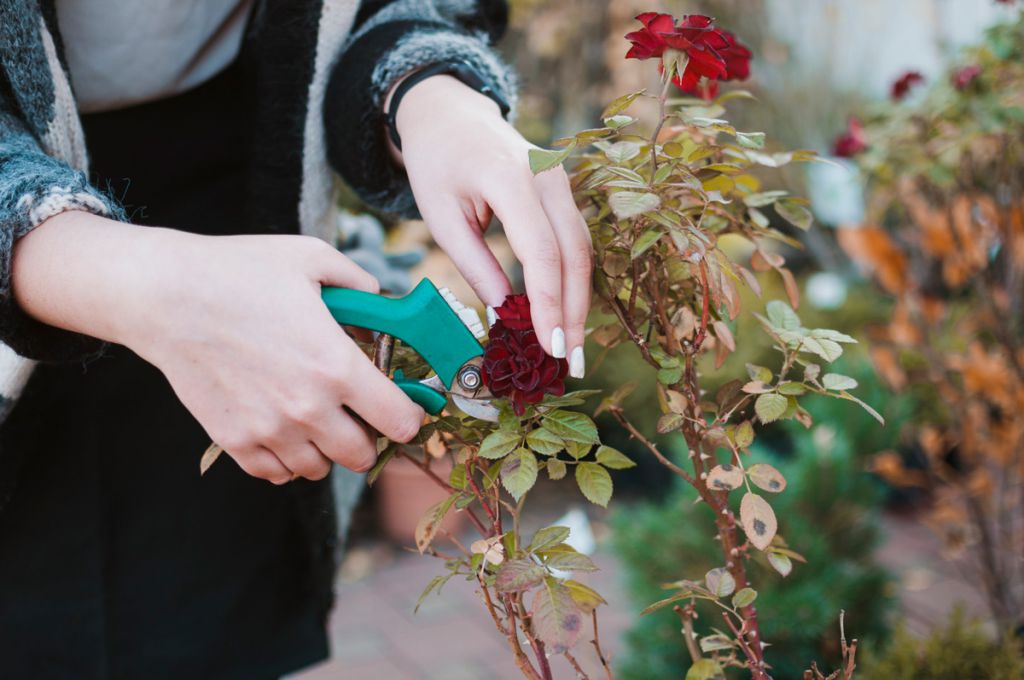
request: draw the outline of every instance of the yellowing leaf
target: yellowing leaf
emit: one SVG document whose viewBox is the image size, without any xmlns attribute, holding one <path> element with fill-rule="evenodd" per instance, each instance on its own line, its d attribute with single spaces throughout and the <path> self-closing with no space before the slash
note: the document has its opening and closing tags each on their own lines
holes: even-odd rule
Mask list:
<svg viewBox="0 0 1024 680">
<path fill-rule="evenodd" d="M 788 408 L 789 403 L 785 396 L 773 393 L 760 394 L 755 403 L 755 412 L 762 423 L 767 423 L 775 421 L 785 413 Z"/>
<path fill-rule="evenodd" d="M 567 467 L 564 461 L 555 458 L 551 458 L 546 463 L 548 475 L 550 479 L 556 481 L 564 478 L 567 473 Z"/>
<path fill-rule="evenodd" d="M 544 567 L 531 559 L 518 559 L 508 561 L 501 565 L 497 572 L 495 579 L 495 588 L 501 593 L 510 593 L 526 591 L 540 584 L 548 573 Z"/>
<path fill-rule="evenodd" d="M 757 596 L 757 593 L 753 588 L 745 587 L 736 593 L 732 599 L 733 607 L 739 609 L 748 606 L 753 603 Z"/>
<path fill-rule="evenodd" d="M 786 488 L 787 483 L 784 477 L 777 469 L 770 465 L 765 463 L 758 463 L 751 466 L 747 469 L 747 474 L 751 482 L 763 490 L 778 494 Z"/>
<path fill-rule="evenodd" d="M 538 472 L 538 467 L 536 458 L 532 452 L 524 448 L 519 448 L 511 454 L 502 462 L 500 475 L 502 483 L 505 488 L 517 501 L 528 491 L 532 488 L 536 481 Z"/>
<path fill-rule="evenodd" d="M 584 612 L 589 614 L 601 604 L 607 604 L 606 600 L 598 593 L 588 586 L 574 580 L 567 580 L 562 583 L 573 599 Z"/>
<path fill-rule="evenodd" d="M 765 550 L 770 544 L 777 531 L 778 526 L 774 512 L 769 504 L 759 495 L 749 492 L 742 497 L 740 512 L 741 524 L 751 544 L 761 550 Z"/>
<path fill-rule="evenodd" d="M 620 219 L 628 219 L 656 209 L 660 206 L 661 200 L 658 195 L 650 193 L 642 193 L 630 191 L 619 191 L 609 196 L 608 203 L 616 217 Z"/>
<path fill-rule="evenodd" d="M 606 507 L 613 493 L 613 483 L 611 477 L 605 468 L 595 462 L 582 462 L 577 465 L 575 476 L 578 486 L 585 497 L 594 504 Z"/>
<path fill-rule="evenodd" d="M 481 444 L 478 453 L 480 457 L 494 460 L 499 459 L 511 452 L 519 446 L 521 439 L 520 433 L 501 430 L 493 432 L 484 439 Z"/>
<path fill-rule="evenodd" d="M 447 512 L 460 494 L 454 494 L 430 507 L 420 519 L 414 531 L 414 538 L 416 546 L 421 554 L 429 547 L 440 527 Z"/>
<path fill-rule="evenodd" d="M 552 579 L 547 579 L 533 598 L 531 610 L 532 621 L 538 635 L 550 648 L 552 653 L 559 654 L 566 652 L 576 643 L 583 631 L 584 615 L 582 610 L 572 597 L 567 588 Z"/>
<path fill-rule="evenodd" d="M 636 466 L 636 463 L 618 450 L 608 446 L 603 445 L 598 448 L 596 455 L 596 461 L 607 468 L 614 469 L 628 469 Z"/>
<path fill-rule="evenodd" d="M 560 150 L 534 149 L 530 149 L 528 153 L 530 168 L 533 173 L 537 174 L 558 166 L 568 158 L 574 150 L 576 146 L 576 141 L 574 138 L 566 147 Z"/>
<path fill-rule="evenodd" d="M 726 677 L 720 665 L 715 661 L 708 658 L 703 658 L 696 661 L 689 669 L 684 680 L 725 680 Z"/>
<path fill-rule="evenodd" d="M 786 577 L 791 573 L 793 566 L 791 559 L 787 555 L 773 551 L 767 553 L 767 559 L 769 563 L 781 576 Z"/>
<path fill-rule="evenodd" d="M 206 472 L 224 451 L 217 443 L 211 443 L 202 456 L 200 462 L 200 476 L 204 475 Z"/>
<path fill-rule="evenodd" d="M 707 482 L 707 486 L 714 490 L 723 490 L 727 491 L 737 488 L 743 484 L 743 472 L 737 467 L 730 464 L 724 464 L 713 467 L 708 473 Z"/>
<path fill-rule="evenodd" d="M 707 572 L 705 576 L 705 583 L 709 591 L 718 598 L 726 597 L 734 592 L 736 584 L 732 575 L 723 567 L 718 567 Z"/>
</svg>

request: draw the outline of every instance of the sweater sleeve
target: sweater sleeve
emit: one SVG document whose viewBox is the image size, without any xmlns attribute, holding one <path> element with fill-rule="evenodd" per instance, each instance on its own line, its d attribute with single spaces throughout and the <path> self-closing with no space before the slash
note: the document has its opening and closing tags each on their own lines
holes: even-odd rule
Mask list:
<svg viewBox="0 0 1024 680">
<path fill-rule="evenodd" d="M 387 148 L 383 101 L 394 84 L 408 73 L 437 63 L 460 61 L 473 67 L 493 90 L 499 93 L 514 109 L 515 75 L 489 46 L 504 33 L 507 23 L 507 4 L 505 0 L 364 0 L 350 38 L 333 66 L 324 101 L 324 116 L 328 160 L 346 183 L 373 208 L 406 216 L 416 216 L 416 208 L 405 172 L 392 161 Z"/>
<path fill-rule="evenodd" d="M 12 271 L 13 249 L 17 240 L 50 217 L 69 210 L 82 210 L 101 215 L 121 218 L 120 208 L 87 182 L 85 174 L 46 154 L 18 116 L 14 115 L 0 90 L 0 340 L 23 357 L 49 361 L 76 360 L 97 352 L 103 347 L 101 342 L 83 335 L 66 331 L 35 321 L 16 305 L 12 289 Z"/>
</svg>

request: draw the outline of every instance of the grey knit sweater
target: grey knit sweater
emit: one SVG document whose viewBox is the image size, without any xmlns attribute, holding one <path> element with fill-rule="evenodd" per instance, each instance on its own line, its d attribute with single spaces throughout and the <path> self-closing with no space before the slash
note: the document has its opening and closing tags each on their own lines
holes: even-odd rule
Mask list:
<svg viewBox="0 0 1024 680">
<path fill-rule="evenodd" d="M 333 175 L 337 173 L 369 203 L 382 209 L 408 213 L 415 210 L 405 175 L 387 160 L 381 100 L 397 78 L 418 67 L 455 59 L 469 63 L 511 102 L 513 95 L 512 75 L 487 45 L 503 31 L 507 10 L 502 0 L 261 0 L 256 3 L 239 59 L 260 90 L 261 109 L 255 112 L 257 137 L 249 194 L 242 210 L 250 218 L 283 233 L 302 233 L 330 238 L 334 227 Z M 36 361 L 79 360 L 101 347 L 93 340 L 37 323 L 15 305 L 11 288 L 12 249 L 16 240 L 50 217 L 74 208 L 120 219 L 126 217 L 116 201 L 89 183 L 86 146 L 62 52 L 53 0 L 0 0 L 0 421 L 6 415 L 22 391 Z"/>
</svg>

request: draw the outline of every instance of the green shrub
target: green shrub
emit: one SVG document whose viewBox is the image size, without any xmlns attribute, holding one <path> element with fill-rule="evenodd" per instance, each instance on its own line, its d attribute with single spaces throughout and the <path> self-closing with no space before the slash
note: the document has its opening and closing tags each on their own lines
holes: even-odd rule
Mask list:
<svg viewBox="0 0 1024 680">
<path fill-rule="evenodd" d="M 926 639 L 922 640 L 913 636 L 901 625 L 896 631 L 888 648 L 879 655 L 868 648 L 859 657 L 857 680 L 1021 680 L 1024 676 L 1024 658 L 1019 641 L 1008 637 L 995 643 L 981 628 L 977 621 L 966 621 L 961 610 L 956 610 L 944 628 L 937 629 Z"/>
<path fill-rule="evenodd" d="M 762 635 L 772 645 L 766 654 L 775 678 L 799 678 L 811 660 L 834 665 L 839 657 L 838 620 L 840 609 L 846 609 L 846 633 L 867 645 L 887 634 L 886 615 L 889 608 L 889 577 L 871 558 L 879 539 L 878 518 L 882 492 L 879 484 L 863 471 L 852 454 L 848 438 L 838 435 L 831 425 L 819 425 L 808 431 L 797 425 L 790 433 L 795 456 L 783 462 L 763 448 L 752 453 L 750 464 L 763 459 L 777 466 L 790 482 L 787 490 L 772 500 L 793 549 L 808 559 L 808 564 L 796 563 L 793 573 L 784 580 L 759 558 L 753 569 L 760 569 L 757 608 L 768 615 L 762 618 Z M 721 556 L 707 522 L 709 510 L 704 503 L 694 504 L 695 493 L 680 483 L 662 503 L 636 505 L 619 509 L 613 516 L 613 546 L 622 561 L 628 588 L 639 608 L 664 596 L 660 584 L 676 579 L 681 568 L 696 574 L 717 566 Z M 627 634 L 628 651 L 618 666 L 624 680 L 655 680 L 678 677 L 678 669 L 690 666 L 676 614 L 669 608 L 644 616 Z M 720 614 L 709 607 L 698 609 L 706 626 L 722 627 Z"/>
</svg>

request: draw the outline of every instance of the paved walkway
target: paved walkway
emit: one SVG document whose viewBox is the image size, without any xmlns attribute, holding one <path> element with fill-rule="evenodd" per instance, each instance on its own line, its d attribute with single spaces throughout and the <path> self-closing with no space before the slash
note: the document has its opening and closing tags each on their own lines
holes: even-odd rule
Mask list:
<svg viewBox="0 0 1024 680">
<path fill-rule="evenodd" d="M 472 583 L 453 580 L 446 585 L 441 596 L 431 595 L 416 615 L 411 611 L 425 584 L 444 568 L 438 561 L 379 544 L 354 548 L 339 576 L 338 606 L 330 625 L 333 659 L 296 676 L 292 680 L 513 680 L 521 677 L 511 662 L 508 651 L 477 600 Z M 885 518 L 887 540 L 878 557 L 900 577 L 900 599 L 911 630 L 923 634 L 934 621 L 941 621 L 959 601 L 965 604 L 969 613 L 983 613 L 983 605 L 952 566 L 939 557 L 939 543 L 925 527 L 911 518 L 892 516 Z M 606 596 L 611 606 L 600 608 L 601 644 L 612 657 L 622 648 L 621 636 L 630 624 L 636 606 L 630 603 L 616 579 L 617 570 L 612 556 L 600 551 L 596 559 L 602 570 L 590 576 L 590 584 Z M 556 678 L 575 677 L 563 658 L 554 659 Z M 595 678 L 603 678 L 591 660 L 584 668 Z M 583 663 L 594 655 L 580 651 L 579 658 Z"/>
</svg>

